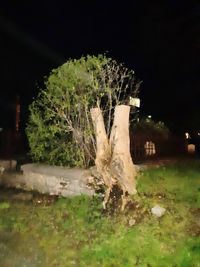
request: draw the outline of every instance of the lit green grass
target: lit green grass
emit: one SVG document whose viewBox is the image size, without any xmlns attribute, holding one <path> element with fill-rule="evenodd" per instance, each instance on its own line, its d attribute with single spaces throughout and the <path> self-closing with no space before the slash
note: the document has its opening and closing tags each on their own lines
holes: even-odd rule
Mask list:
<svg viewBox="0 0 200 267">
<path fill-rule="evenodd" d="M 88 266 L 95 267 L 131 267 L 136 266 L 143 267 L 196 267 L 200 266 L 200 162 L 196 161 L 189 164 L 185 163 L 150 169 L 138 177 L 138 195 L 135 200 L 139 206 L 139 218 L 135 226 L 129 226 L 129 220 L 135 216 L 135 210 L 130 208 L 122 214 L 108 215 L 102 213 L 101 198 L 91 198 L 83 196 L 65 199 L 62 198 L 50 206 L 38 205 L 29 202 L 25 203 L 9 201 L 0 203 L 0 267 L 7 267 L 48 267 Z M 159 220 L 151 215 L 150 210 L 156 204 L 166 208 L 166 214 Z"/>
</svg>

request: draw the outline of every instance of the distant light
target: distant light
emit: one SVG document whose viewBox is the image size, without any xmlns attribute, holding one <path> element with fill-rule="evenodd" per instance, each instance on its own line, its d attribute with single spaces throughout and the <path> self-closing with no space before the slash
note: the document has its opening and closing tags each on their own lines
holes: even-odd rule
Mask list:
<svg viewBox="0 0 200 267">
<path fill-rule="evenodd" d="M 198 136 L 200 136 L 200 133 L 198 131 Z"/>
<path fill-rule="evenodd" d="M 150 115 L 146 116 L 150 119 L 153 117 Z"/>
<path fill-rule="evenodd" d="M 188 132 L 186 132 L 185 135 L 186 139 L 190 139 L 191 138 Z"/>
<path fill-rule="evenodd" d="M 144 146 L 145 150 L 145 154 L 148 155 L 152 155 L 156 154 L 155 143 L 154 143 L 151 141 L 147 141 Z"/>
<path fill-rule="evenodd" d="M 189 144 L 188 147 L 188 153 L 193 154 L 195 153 L 195 145 L 193 144 Z"/>
<path fill-rule="evenodd" d="M 0 132 L 4 131 L 2 130 L 4 129 L 0 127 Z"/>
</svg>

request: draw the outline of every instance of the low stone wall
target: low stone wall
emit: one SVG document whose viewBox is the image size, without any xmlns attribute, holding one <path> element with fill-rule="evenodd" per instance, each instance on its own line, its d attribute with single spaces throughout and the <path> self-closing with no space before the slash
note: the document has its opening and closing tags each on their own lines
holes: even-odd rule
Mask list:
<svg viewBox="0 0 200 267">
<path fill-rule="evenodd" d="M 35 190 L 41 193 L 46 193 L 51 195 L 72 196 L 83 194 L 92 195 L 95 193 L 93 189 L 88 186 L 88 181 L 90 178 L 90 172 L 87 170 L 75 168 L 71 169 L 64 167 L 52 166 L 37 164 L 27 164 L 21 166 L 22 173 L 21 175 L 8 173 L 1 176 L 0 180 L 0 184 L 4 186 L 9 187 L 21 188 L 29 191 L 31 190 Z"/>
</svg>

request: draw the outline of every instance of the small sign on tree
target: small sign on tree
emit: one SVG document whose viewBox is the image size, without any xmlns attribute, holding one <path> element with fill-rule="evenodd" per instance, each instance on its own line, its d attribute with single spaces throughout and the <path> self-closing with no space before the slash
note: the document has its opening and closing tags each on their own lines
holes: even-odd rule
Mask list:
<svg viewBox="0 0 200 267">
<path fill-rule="evenodd" d="M 134 98 L 130 97 L 129 104 L 130 105 L 136 107 L 138 107 L 139 109 L 140 105 L 140 99 L 138 98 Z"/>
</svg>

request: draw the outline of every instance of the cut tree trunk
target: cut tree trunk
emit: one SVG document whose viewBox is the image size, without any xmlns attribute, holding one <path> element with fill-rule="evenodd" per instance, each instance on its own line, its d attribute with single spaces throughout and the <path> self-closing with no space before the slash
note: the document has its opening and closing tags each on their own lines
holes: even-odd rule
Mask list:
<svg viewBox="0 0 200 267">
<path fill-rule="evenodd" d="M 127 195 L 133 195 L 137 193 L 136 187 L 136 183 L 135 178 L 137 173 L 134 165 L 132 159 L 130 152 L 130 147 L 129 124 L 129 120 L 130 106 L 124 105 L 120 105 L 115 107 L 114 120 L 111 132 L 110 139 L 110 143 L 112 154 L 111 162 L 110 164 L 110 168 L 112 175 L 117 181 L 117 183 L 123 192 L 122 199 L 122 211 L 126 205 L 127 199 Z"/>
<path fill-rule="evenodd" d="M 105 195 L 103 203 L 104 208 L 106 208 L 106 204 L 108 201 L 112 188 L 115 183 L 115 179 L 111 176 L 110 169 L 111 152 L 109 143 L 108 138 L 106 133 L 104 121 L 101 109 L 99 108 L 92 108 L 91 111 L 91 115 L 94 127 L 96 140 L 96 155 L 95 164 L 98 172 L 103 180 L 103 182 L 106 187 Z"/>
<path fill-rule="evenodd" d="M 130 149 L 129 124 L 129 119 L 130 107 L 125 105 L 120 105 L 115 107 L 114 118 L 113 126 L 111 131 L 110 140 L 108 138 L 105 128 L 102 112 L 100 108 L 95 108 L 91 109 L 91 114 L 94 127 L 95 131 L 97 152 L 96 153 L 96 158 L 95 162 L 98 174 L 100 174 L 107 189 L 106 188 L 105 196 L 103 204 L 105 209 L 107 203 L 109 199 L 110 193 L 114 185 L 117 184 L 119 188 L 123 191 L 122 200 L 122 208 L 123 210 L 126 203 L 126 195 L 132 195 L 136 193 L 136 181 L 135 183 L 136 170 L 131 158 Z"/>
<path fill-rule="evenodd" d="M 133 163 L 132 158 L 130 152 L 130 148 L 129 125 L 129 120 L 130 106 L 124 105 L 120 105 L 115 107 L 114 120 L 111 133 L 110 139 L 110 143 L 112 154 L 111 165 L 110 163 L 111 170 L 114 176 L 117 180 L 123 190 L 124 191 L 130 194 L 134 194 L 137 192 L 136 189 L 135 177 L 136 175 L 136 169 Z"/>
</svg>

